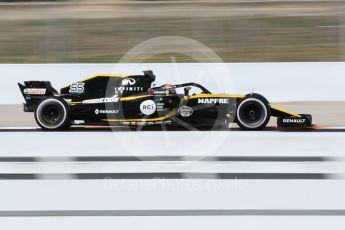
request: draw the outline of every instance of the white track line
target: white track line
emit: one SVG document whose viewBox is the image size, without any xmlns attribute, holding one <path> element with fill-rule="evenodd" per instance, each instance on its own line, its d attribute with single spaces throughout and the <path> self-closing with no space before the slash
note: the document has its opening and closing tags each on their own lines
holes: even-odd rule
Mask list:
<svg viewBox="0 0 345 230">
<path fill-rule="evenodd" d="M 342 216 L 335 217 L 309 216 L 300 217 L 286 216 L 280 216 L 276 217 L 268 216 L 202 216 L 174 217 L 176 216 L 166 217 L 145 217 L 141 216 L 119 217 L 92 217 L 46 217 L 42 218 L 32 217 L 19 218 L 21 217 L 0 218 L 0 225 L 6 227 L 13 229 L 58 230 L 75 228 L 86 230 L 102 229 L 103 230 L 113 230 L 115 225 L 117 229 L 125 230 L 142 229 L 158 230 L 165 229 L 163 230 L 189 229 L 208 230 L 213 229 L 216 225 L 217 230 L 227 230 L 231 229 L 244 230 L 282 230 L 303 229 L 322 230 L 326 229 L 341 230 L 345 229 L 345 218 Z"/>
<path fill-rule="evenodd" d="M 217 210 L 226 209 L 278 209 L 293 210 L 297 209 L 306 210 L 316 209 L 330 210 L 345 209 L 345 182 L 340 180 L 227 180 L 205 179 L 201 180 L 195 179 L 176 179 L 166 180 L 162 179 L 144 180 L 111 180 L 45 180 L 23 181 L 0 181 L 0 203 L 0 211 L 19 210 L 106 210 L 180 210 L 213 209 Z"/>
<path fill-rule="evenodd" d="M 345 157 L 345 132 L 240 132 L 215 131 L 191 132 L 182 131 L 162 132 L 156 131 L 132 132 L 127 132 L 0 132 L 0 157 L 13 157 L 24 156 L 31 157 L 35 156 L 46 157 L 103 156 L 177 156 L 277 156 L 334 156 Z"/>
<path fill-rule="evenodd" d="M 56 162 L 58 163 L 50 162 L 20 163 L 0 163 L 0 174 L 56 174 L 101 173 L 335 173 L 345 173 L 345 163 L 341 162 L 310 163 L 296 162 L 230 162 L 226 163 L 222 162 L 194 162 L 190 161 L 178 162 L 172 162 L 156 161 L 154 162 L 99 162 L 95 163 L 89 162 Z"/>
</svg>

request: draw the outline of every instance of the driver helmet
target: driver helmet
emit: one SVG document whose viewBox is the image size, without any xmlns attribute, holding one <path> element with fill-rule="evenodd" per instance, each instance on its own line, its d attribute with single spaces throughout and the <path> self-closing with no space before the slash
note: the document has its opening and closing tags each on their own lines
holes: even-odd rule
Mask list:
<svg viewBox="0 0 345 230">
<path fill-rule="evenodd" d="M 171 84 L 165 84 L 164 87 L 167 91 L 170 91 L 168 92 L 175 95 L 176 93 L 176 88 Z"/>
</svg>

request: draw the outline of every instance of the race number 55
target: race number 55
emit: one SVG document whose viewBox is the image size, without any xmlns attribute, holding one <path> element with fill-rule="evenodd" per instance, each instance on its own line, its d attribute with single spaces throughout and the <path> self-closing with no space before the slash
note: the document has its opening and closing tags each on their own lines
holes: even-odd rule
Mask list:
<svg viewBox="0 0 345 230">
<path fill-rule="evenodd" d="M 74 83 L 70 85 L 69 93 L 83 93 L 84 91 L 84 87 L 85 83 Z"/>
</svg>

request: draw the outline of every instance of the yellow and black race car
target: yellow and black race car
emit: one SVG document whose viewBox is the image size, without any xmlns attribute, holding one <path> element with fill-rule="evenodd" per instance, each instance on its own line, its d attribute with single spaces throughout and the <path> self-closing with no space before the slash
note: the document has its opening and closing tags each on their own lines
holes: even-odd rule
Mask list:
<svg viewBox="0 0 345 230">
<path fill-rule="evenodd" d="M 156 78 L 152 71 L 144 71 L 144 75 L 117 75 L 99 74 L 72 84 L 61 89 L 60 93 L 51 86 L 50 82 L 44 81 L 27 81 L 23 84 L 17 83 L 25 99 L 24 112 L 34 112 L 37 124 L 44 130 L 58 130 L 67 128 L 75 124 L 84 125 L 133 126 L 163 125 L 195 128 L 200 127 L 229 127 L 230 123 L 237 123 L 243 130 L 259 130 L 264 128 L 269 121 L 271 116 L 277 117 L 278 127 L 296 127 L 303 128 L 312 126 L 312 116 L 305 114 L 296 114 L 271 105 L 263 96 L 254 93 L 246 95 L 230 94 L 214 94 L 202 86 L 196 83 L 189 83 L 173 85 L 167 84 L 152 88 L 152 84 Z"/>
</svg>

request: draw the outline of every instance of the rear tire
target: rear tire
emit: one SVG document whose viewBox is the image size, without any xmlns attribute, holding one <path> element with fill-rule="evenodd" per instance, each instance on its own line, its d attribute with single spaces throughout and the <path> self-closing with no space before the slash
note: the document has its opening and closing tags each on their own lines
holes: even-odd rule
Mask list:
<svg viewBox="0 0 345 230">
<path fill-rule="evenodd" d="M 236 115 L 236 122 L 242 129 L 247 130 L 261 130 L 266 126 L 270 119 L 270 110 L 269 103 L 266 98 L 261 95 L 257 94 L 249 94 L 240 102 L 237 108 Z"/>
<path fill-rule="evenodd" d="M 67 103 L 63 100 L 59 98 L 55 97 L 50 97 L 43 99 L 38 105 L 35 110 L 35 118 L 36 122 L 42 129 L 47 130 L 61 130 L 70 127 L 70 116 L 69 109 Z"/>
</svg>

